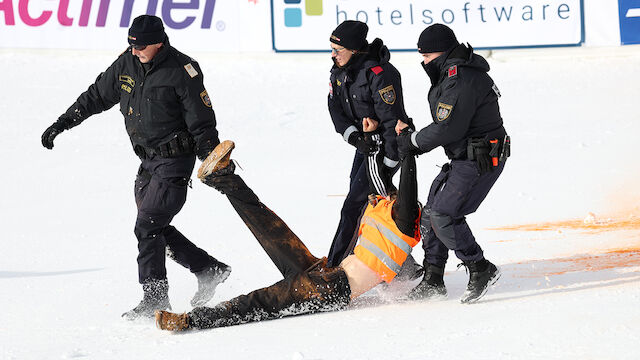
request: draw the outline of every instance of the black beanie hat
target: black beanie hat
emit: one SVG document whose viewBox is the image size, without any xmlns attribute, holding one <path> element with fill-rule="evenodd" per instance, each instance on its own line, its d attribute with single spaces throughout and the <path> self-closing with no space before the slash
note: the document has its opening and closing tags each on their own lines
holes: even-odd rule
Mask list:
<svg viewBox="0 0 640 360">
<path fill-rule="evenodd" d="M 148 45 L 165 42 L 166 37 L 162 21 L 159 17 L 151 15 L 141 15 L 134 19 L 128 33 L 128 40 L 129 44 L 142 45 Z"/>
<path fill-rule="evenodd" d="M 352 20 L 346 20 L 337 26 L 330 37 L 330 41 L 351 50 L 363 50 L 368 44 L 366 38 L 368 31 L 368 26 L 363 22 Z"/>
<path fill-rule="evenodd" d="M 419 53 L 426 53 L 443 52 L 448 50 L 459 44 L 453 30 L 447 26 L 442 24 L 433 24 L 425 29 L 420 35 L 417 45 Z"/>
</svg>

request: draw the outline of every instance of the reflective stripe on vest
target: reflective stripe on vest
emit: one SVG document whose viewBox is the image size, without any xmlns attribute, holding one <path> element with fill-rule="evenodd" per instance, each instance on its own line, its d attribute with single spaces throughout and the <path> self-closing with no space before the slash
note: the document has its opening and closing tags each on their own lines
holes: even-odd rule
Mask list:
<svg viewBox="0 0 640 360">
<path fill-rule="evenodd" d="M 381 249 L 371 241 L 360 235 L 359 240 L 359 245 L 370 251 L 374 255 L 385 265 L 392 271 L 397 274 L 400 270 L 402 264 L 398 264 Z"/>
<path fill-rule="evenodd" d="M 380 232 L 386 239 L 390 241 L 408 255 L 412 252 L 412 247 L 403 240 L 391 230 L 382 224 L 378 223 L 370 217 L 365 215 L 362 220 L 364 222 L 368 225 L 377 228 Z"/>
<path fill-rule="evenodd" d="M 389 282 L 396 276 L 407 257 L 411 253 L 412 249 L 419 241 L 419 234 L 416 238 L 405 235 L 400 231 L 392 218 L 391 214 L 394 201 L 390 201 L 384 198 L 380 198 L 376 206 L 368 205 L 360 223 L 358 235 L 358 243 L 354 250 L 354 254 L 366 265 L 377 273 L 384 281 Z"/>
</svg>

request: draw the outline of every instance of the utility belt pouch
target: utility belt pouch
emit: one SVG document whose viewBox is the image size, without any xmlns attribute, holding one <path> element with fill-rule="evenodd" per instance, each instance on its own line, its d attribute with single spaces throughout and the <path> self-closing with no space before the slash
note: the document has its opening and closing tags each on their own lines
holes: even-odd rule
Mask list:
<svg viewBox="0 0 640 360">
<path fill-rule="evenodd" d="M 477 160 L 479 156 L 487 156 L 490 150 L 486 140 L 483 138 L 470 138 L 468 142 L 467 149 L 467 160 Z"/>
<path fill-rule="evenodd" d="M 193 153 L 194 145 L 193 139 L 189 133 L 182 132 L 177 134 L 170 140 L 164 144 L 157 147 L 153 152 L 165 158 L 170 158 Z"/>
</svg>

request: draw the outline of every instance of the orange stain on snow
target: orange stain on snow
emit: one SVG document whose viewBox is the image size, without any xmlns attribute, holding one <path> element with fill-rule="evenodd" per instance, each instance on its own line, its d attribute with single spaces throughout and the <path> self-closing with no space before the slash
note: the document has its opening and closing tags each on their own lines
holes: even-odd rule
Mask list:
<svg viewBox="0 0 640 360">
<path fill-rule="evenodd" d="M 596 220 L 588 221 L 588 219 L 582 220 L 572 220 L 531 224 L 515 225 L 492 228 L 488 230 L 509 231 L 550 231 L 566 229 L 573 230 L 582 230 L 592 232 L 600 232 L 616 230 L 640 230 L 640 217 L 630 217 L 626 219 L 616 219 Z"/>
<path fill-rule="evenodd" d="M 536 270 L 525 275 L 521 274 L 520 277 L 535 277 L 553 275 L 559 275 L 571 272 L 598 271 L 616 268 L 635 267 L 640 267 L 640 248 L 627 248 L 613 250 L 600 254 L 583 254 L 572 257 L 545 260 L 533 262 L 522 262 L 518 264 L 532 264 Z"/>
</svg>

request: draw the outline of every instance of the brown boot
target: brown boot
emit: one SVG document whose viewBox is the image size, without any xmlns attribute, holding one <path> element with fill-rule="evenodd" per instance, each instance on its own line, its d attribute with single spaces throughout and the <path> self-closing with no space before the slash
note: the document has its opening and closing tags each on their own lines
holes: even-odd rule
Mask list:
<svg viewBox="0 0 640 360">
<path fill-rule="evenodd" d="M 214 172 L 224 168 L 228 166 L 230 162 L 230 155 L 235 146 L 234 142 L 229 140 L 225 140 L 216 146 L 207 157 L 203 162 L 198 170 L 197 178 L 203 179 L 210 174 Z"/>
<path fill-rule="evenodd" d="M 155 311 L 156 326 L 161 330 L 176 331 L 181 331 L 185 330 L 189 328 L 188 313 L 177 314 L 162 310 Z"/>
</svg>

